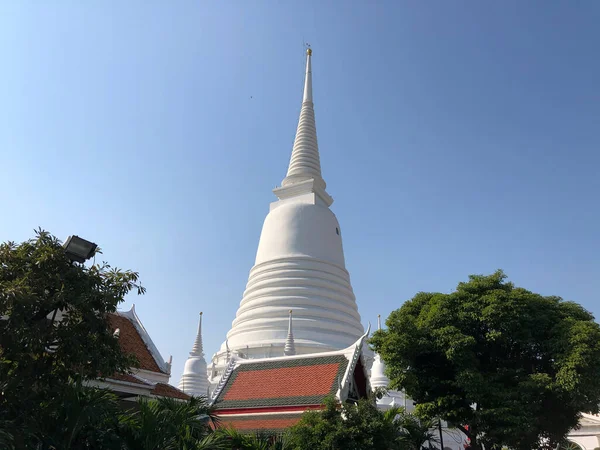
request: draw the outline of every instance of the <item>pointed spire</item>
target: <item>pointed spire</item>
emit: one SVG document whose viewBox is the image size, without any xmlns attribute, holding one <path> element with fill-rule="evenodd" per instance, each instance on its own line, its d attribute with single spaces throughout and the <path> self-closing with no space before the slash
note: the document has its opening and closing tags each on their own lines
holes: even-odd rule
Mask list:
<svg viewBox="0 0 600 450">
<path fill-rule="evenodd" d="M 311 63 L 312 49 L 308 47 L 307 52 L 307 57 L 304 88 L 303 98 L 303 102 L 313 102 L 312 93 L 312 72 Z"/>
<path fill-rule="evenodd" d="M 292 356 L 296 354 L 295 346 L 292 328 L 292 310 L 289 310 L 289 316 L 288 333 L 284 349 L 284 356 Z"/>
<path fill-rule="evenodd" d="M 194 345 L 191 352 L 190 353 L 191 356 L 204 356 L 201 330 L 202 324 L 202 317 L 203 313 L 201 311 L 199 315 L 200 316 L 199 321 L 196 339 L 195 340 Z"/>
<path fill-rule="evenodd" d="M 202 319 L 202 311 L 200 315 L 197 334 L 192 350 L 185 364 L 183 373 L 179 384 L 179 388 L 188 394 L 197 396 L 206 395 L 206 391 L 208 387 L 208 382 L 207 365 L 204 357 L 201 331 Z"/>
<path fill-rule="evenodd" d="M 312 91 L 312 70 L 311 65 L 312 49 L 308 48 L 307 54 L 305 80 L 302 106 L 298 125 L 287 175 L 282 182 L 283 187 L 311 179 L 314 179 L 325 190 L 325 183 L 321 175 L 321 170 L 319 153 L 317 140 Z"/>
<path fill-rule="evenodd" d="M 387 388 L 389 384 L 389 380 L 385 374 L 385 365 L 378 353 L 375 353 L 374 360 L 371 368 L 370 381 L 371 387 L 375 388 L 380 387 Z M 378 315 L 377 326 L 378 324 L 378 330 L 381 330 L 381 315 Z"/>
</svg>

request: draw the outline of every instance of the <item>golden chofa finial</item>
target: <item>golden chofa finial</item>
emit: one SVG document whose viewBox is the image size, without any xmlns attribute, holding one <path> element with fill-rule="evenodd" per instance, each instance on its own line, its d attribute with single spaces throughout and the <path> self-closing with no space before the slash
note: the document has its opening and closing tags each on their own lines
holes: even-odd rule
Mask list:
<svg viewBox="0 0 600 450">
<path fill-rule="evenodd" d="M 311 48 L 307 48 L 307 55 L 311 56 L 312 54 L 312 50 Z"/>
</svg>

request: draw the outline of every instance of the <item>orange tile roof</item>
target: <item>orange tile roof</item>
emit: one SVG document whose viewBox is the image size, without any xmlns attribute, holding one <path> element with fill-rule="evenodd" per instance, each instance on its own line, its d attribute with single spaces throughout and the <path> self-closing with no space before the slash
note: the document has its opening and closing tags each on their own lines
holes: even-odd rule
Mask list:
<svg viewBox="0 0 600 450">
<path fill-rule="evenodd" d="M 173 398 L 185 400 L 189 400 L 190 396 L 186 394 L 182 391 L 175 387 L 165 383 L 153 383 L 145 381 L 130 374 L 115 374 L 107 378 L 110 380 L 123 381 L 138 384 L 152 389 L 150 393 L 157 396 Z"/>
<path fill-rule="evenodd" d="M 108 378 L 110 379 L 132 383 L 145 385 L 146 383 L 140 379 L 130 374 L 122 374 L 116 373 L 112 375 Z"/>
<path fill-rule="evenodd" d="M 151 393 L 158 396 L 165 397 L 180 399 L 185 400 L 189 400 L 190 396 L 186 394 L 182 391 L 168 384 L 162 383 L 157 383 Z"/>
<path fill-rule="evenodd" d="M 321 405 L 325 397 L 335 394 L 343 377 L 348 364 L 346 357 L 342 355 L 333 355 L 321 356 L 316 355 L 305 358 L 289 359 L 281 359 L 273 361 L 265 360 L 253 362 L 245 362 L 234 369 L 215 399 L 213 404 L 217 410 L 252 408 L 264 408 L 288 406 L 298 406 Z"/>
<path fill-rule="evenodd" d="M 301 397 L 313 395 L 327 395 L 331 390 L 332 383 L 338 373 L 339 363 L 318 365 L 318 377 L 315 371 L 315 366 L 287 367 L 238 373 L 234 383 L 223 397 L 224 400 L 255 399 L 270 397 Z M 308 378 L 310 383 L 305 382 Z"/>
<path fill-rule="evenodd" d="M 139 368 L 155 372 L 164 373 L 159 367 L 156 361 L 132 322 L 127 318 L 117 314 L 110 314 L 108 318 L 111 330 L 120 329 L 119 342 L 122 352 L 133 355 L 139 360 Z"/>
<path fill-rule="evenodd" d="M 109 314 L 108 319 L 111 331 L 119 328 L 119 343 L 121 350 L 125 353 L 134 355 L 139 360 L 139 368 L 153 372 L 164 373 L 160 368 L 134 325 L 128 318 L 118 314 Z M 112 380 L 123 381 L 143 385 L 149 388 L 152 387 L 151 394 L 158 396 L 187 400 L 191 397 L 182 391 L 166 383 L 153 383 L 145 381 L 130 374 L 122 374 L 116 373 L 107 378 Z"/>
</svg>

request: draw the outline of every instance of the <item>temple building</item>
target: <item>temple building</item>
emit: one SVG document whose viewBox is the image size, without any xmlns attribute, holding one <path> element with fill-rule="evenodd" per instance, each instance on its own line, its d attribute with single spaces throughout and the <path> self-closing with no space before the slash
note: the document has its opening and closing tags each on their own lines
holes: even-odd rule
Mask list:
<svg viewBox="0 0 600 450">
<path fill-rule="evenodd" d="M 301 355 L 286 355 L 278 357 L 249 359 L 232 356 L 224 374 L 213 393 L 211 402 L 223 426 L 230 425 L 241 431 L 265 430 L 280 431 L 297 423 L 306 410 L 322 409 L 325 397 L 332 396 L 341 403 L 354 402 L 362 398 L 367 398 L 370 388 L 363 347 L 368 331 L 348 348 L 340 350 Z"/>
<path fill-rule="evenodd" d="M 366 337 L 345 263 L 340 224 L 330 208 L 334 200 L 327 192 L 321 168 L 314 113 L 312 79 L 312 50 L 308 48 L 302 106 L 287 173 L 280 186 L 272 190 L 278 199 L 272 203 L 264 222 L 255 259 L 235 318 L 223 344 L 212 356 L 208 365 L 203 354 L 200 318 L 197 336 L 184 369 L 179 388 L 190 395 L 207 395 L 224 422 L 242 430 L 270 429 L 279 430 L 295 424 L 304 410 L 319 408 L 326 395 L 333 395 L 341 402 L 352 401 L 365 396 L 371 388 L 388 388 L 389 381 L 385 374 L 385 366 L 378 354 L 373 355 L 365 344 Z M 590 450 L 600 446 L 600 417 L 584 415 L 579 429 L 568 435 L 573 449 Z M 415 407 L 402 391 L 388 390 L 376 403 L 383 410 L 399 405 L 410 411 Z M 445 450 L 459 450 L 465 447 L 464 435 L 442 423 Z"/>
<path fill-rule="evenodd" d="M 167 397 L 182 400 L 190 399 L 189 395 L 169 384 L 171 372 L 171 363 L 164 360 L 135 311 L 135 305 L 128 311 L 122 311 L 109 314 L 108 319 L 109 325 L 114 336 L 123 352 L 136 358 L 139 363 L 137 367 L 132 367 L 128 373 L 115 374 L 90 382 L 91 385 L 111 390 L 120 399 L 122 406 L 131 407 L 139 397 Z"/>
<path fill-rule="evenodd" d="M 563 446 L 563 450 L 594 450 L 600 447 L 600 415 L 582 414 L 579 424 L 579 428 L 571 431 L 568 437 L 568 442 Z"/>
</svg>

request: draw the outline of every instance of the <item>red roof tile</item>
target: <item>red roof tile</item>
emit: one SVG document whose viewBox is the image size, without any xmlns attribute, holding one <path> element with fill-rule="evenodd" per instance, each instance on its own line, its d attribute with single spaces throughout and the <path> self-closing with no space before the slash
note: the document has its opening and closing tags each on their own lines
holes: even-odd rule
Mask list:
<svg viewBox="0 0 600 450">
<path fill-rule="evenodd" d="M 150 393 L 157 396 L 187 400 L 191 397 L 182 391 L 166 383 L 158 383 L 154 384 L 149 382 L 144 381 L 130 374 L 115 374 L 108 378 L 111 380 L 123 381 L 143 385 L 149 388 L 153 387 Z"/>
<path fill-rule="evenodd" d="M 332 383 L 338 373 L 339 363 L 318 365 L 318 369 L 314 366 L 306 366 L 271 369 L 248 372 L 242 372 L 238 374 L 234 383 L 223 397 L 224 400 L 242 400 L 257 399 L 269 397 L 301 397 L 313 395 L 327 395 L 331 390 Z"/>
<path fill-rule="evenodd" d="M 236 367 L 215 399 L 214 405 L 217 410 L 281 406 L 298 406 L 321 405 L 326 396 L 335 394 L 349 362 L 343 355 L 315 356 L 305 358 L 291 359 L 281 359 L 273 361 L 266 360 L 254 362 L 246 362 Z"/>
<path fill-rule="evenodd" d="M 110 314 L 108 319 L 110 324 L 111 330 L 120 329 L 119 342 L 121 349 L 124 353 L 132 354 L 139 360 L 139 368 L 155 372 L 163 373 L 149 350 L 132 322 L 128 318 L 115 314 Z"/>
<path fill-rule="evenodd" d="M 146 383 L 143 381 L 129 374 L 120 374 L 116 373 L 112 375 L 108 378 L 110 379 L 132 383 L 145 385 Z"/>
<path fill-rule="evenodd" d="M 180 399 L 185 400 L 189 400 L 190 396 L 186 394 L 182 391 L 168 384 L 162 383 L 157 383 L 151 393 L 158 396 L 165 397 Z"/>
</svg>

